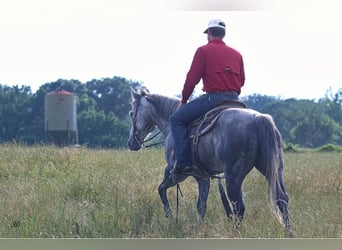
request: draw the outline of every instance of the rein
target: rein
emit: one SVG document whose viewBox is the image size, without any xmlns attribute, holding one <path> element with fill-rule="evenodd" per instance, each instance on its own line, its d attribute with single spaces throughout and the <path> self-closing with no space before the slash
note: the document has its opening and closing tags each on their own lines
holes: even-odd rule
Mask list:
<svg viewBox="0 0 342 250">
<path fill-rule="evenodd" d="M 143 147 L 148 148 L 159 145 L 164 143 L 166 141 L 162 141 L 155 143 L 154 143 Z"/>
<path fill-rule="evenodd" d="M 162 130 L 159 130 L 159 131 L 149 138 L 143 141 L 143 144 L 146 149 L 147 148 L 148 148 L 162 144 L 166 141 L 165 140 L 158 142 L 148 145 L 144 145 L 146 143 L 152 140 L 158 136 L 158 135 L 162 133 Z"/>
<path fill-rule="evenodd" d="M 162 133 L 163 129 L 164 131 L 168 125 L 166 126 L 162 129 L 159 129 L 159 131 L 149 138 L 143 141 L 144 148 L 148 148 L 156 146 L 164 143 L 166 141 L 164 140 L 163 140 L 159 142 L 153 143 L 149 145 L 146 145 L 144 144 L 152 140 Z"/>
<path fill-rule="evenodd" d="M 176 198 L 177 196 L 176 203 L 176 224 L 178 224 L 179 210 L 179 194 L 180 194 L 182 198 L 183 196 L 183 194 L 180 188 L 180 186 L 178 182 L 177 184 L 177 190 L 176 195 L 177 193 Z"/>
</svg>

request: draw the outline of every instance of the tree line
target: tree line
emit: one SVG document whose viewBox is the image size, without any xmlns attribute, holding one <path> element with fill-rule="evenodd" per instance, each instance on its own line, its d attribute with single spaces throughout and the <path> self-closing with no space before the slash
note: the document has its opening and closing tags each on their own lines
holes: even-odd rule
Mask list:
<svg viewBox="0 0 342 250">
<path fill-rule="evenodd" d="M 282 136 L 285 143 L 297 145 L 303 147 L 315 148 L 327 144 L 335 144 L 342 145 L 342 88 L 335 94 L 328 92 L 325 97 L 318 100 L 297 99 L 293 98 L 284 100 L 279 98 L 256 94 L 243 98 L 243 101 L 250 107 L 263 113 L 267 113 L 273 116 L 275 122 Z"/>
<path fill-rule="evenodd" d="M 13 142 L 31 145 L 45 143 L 44 118 L 44 107 L 45 95 L 50 92 L 61 89 L 74 93 L 77 97 L 77 117 L 79 144 L 91 147 L 97 147 L 116 148 L 125 147 L 129 133 L 130 125 L 130 121 L 128 117 L 128 113 L 131 108 L 130 101 L 131 100 L 130 87 L 138 87 L 142 85 L 138 82 L 131 81 L 120 77 L 114 77 L 97 80 L 95 79 L 85 83 L 75 80 L 66 80 L 60 79 L 54 82 L 44 84 L 33 94 L 29 86 L 15 86 L 11 87 L 4 85 L 0 85 L 0 143 Z"/>
<path fill-rule="evenodd" d="M 85 83 L 75 80 L 65 80 L 61 79 L 42 85 L 34 94 L 29 86 L 14 86 L 0 85 L 0 143 L 14 142 L 30 145 L 45 143 L 44 119 L 44 98 L 47 93 L 60 89 L 74 93 L 77 97 L 77 116 L 79 144 L 90 147 L 111 148 L 125 148 L 129 134 L 130 124 L 128 113 L 131 108 L 131 100 L 130 87 L 143 87 L 142 83 L 125 79 L 121 77 L 112 78 L 94 79 Z M 318 100 L 281 99 L 276 97 L 255 94 L 241 99 L 248 107 L 273 116 L 275 122 L 283 137 L 285 143 L 298 145 L 304 147 L 318 147 L 325 144 L 337 144 L 342 145 L 342 88 L 336 93 L 327 93 L 325 97 Z"/>
</svg>

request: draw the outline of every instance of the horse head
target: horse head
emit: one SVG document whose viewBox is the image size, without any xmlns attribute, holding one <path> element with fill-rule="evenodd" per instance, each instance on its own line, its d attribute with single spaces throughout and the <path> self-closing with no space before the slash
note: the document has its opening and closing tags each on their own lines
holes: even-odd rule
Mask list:
<svg viewBox="0 0 342 250">
<path fill-rule="evenodd" d="M 151 114 L 153 113 L 153 106 L 148 100 L 149 93 L 147 89 L 142 89 L 136 90 L 131 87 L 131 95 L 133 100 L 132 103 L 132 109 L 129 113 L 131 120 L 131 125 L 130 134 L 129 138 L 128 143 L 130 150 L 138 151 L 141 148 L 145 138 L 150 133 L 154 130 L 156 125 L 151 118 Z"/>
</svg>

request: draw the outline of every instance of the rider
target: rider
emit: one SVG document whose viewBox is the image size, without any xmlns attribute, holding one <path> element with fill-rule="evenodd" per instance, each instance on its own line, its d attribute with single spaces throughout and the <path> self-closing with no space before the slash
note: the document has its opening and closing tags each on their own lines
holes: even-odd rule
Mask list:
<svg viewBox="0 0 342 250">
<path fill-rule="evenodd" d="M 203 32 L 207 34 L 208 44 L 200 47 L 196 50 L 190 69 L 187 74 L 182 93 L 182 98 L 175 113 L 170 118 L 170 127 L 174 145 L 174 149 L 176 161 L 172 172 L 177 174 L 191 172 L 193 168 L 190 145 L 190 139 L 188 135 L 187 126 L 190 122 L 204 114 L 219 104 L 227 100 L 237 100 L 245 80 L 244 66 L 242 57 L 240 53 L 234 49 L 226 45 L 222 40 L 225 35 L 226 25 L 221 19 L 214 19 L 209 22 L 208 28 Z M 202 78 L 203 84 L 203 90 L 205 94 L 187 103 L 195 87 Z"/>
</svg>

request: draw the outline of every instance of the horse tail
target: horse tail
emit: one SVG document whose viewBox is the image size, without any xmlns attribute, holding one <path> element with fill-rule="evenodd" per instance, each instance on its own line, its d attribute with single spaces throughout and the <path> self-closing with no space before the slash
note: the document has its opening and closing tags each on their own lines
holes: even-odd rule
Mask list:
<svg viewBox="0 0 342 250">
<path fill-rule="evenodd" d="M 258 137 L 259 150 L 258 155 L 259 156 L 256 167 L 262 174 L 264 174 L 268 182 L 269 196 L 273 211 L 277 214 L 275 210 L 276 206 L 276 199 L 277 191 L 281 190 L 279 180 L 279 170 L 282 166 L 283 162 L 281 139 L 280 134 L 274 123 L 273 118 L 269 115 L 263 114 L 258 116 L 256 121 L 256 125 Z"/>
</svg>

